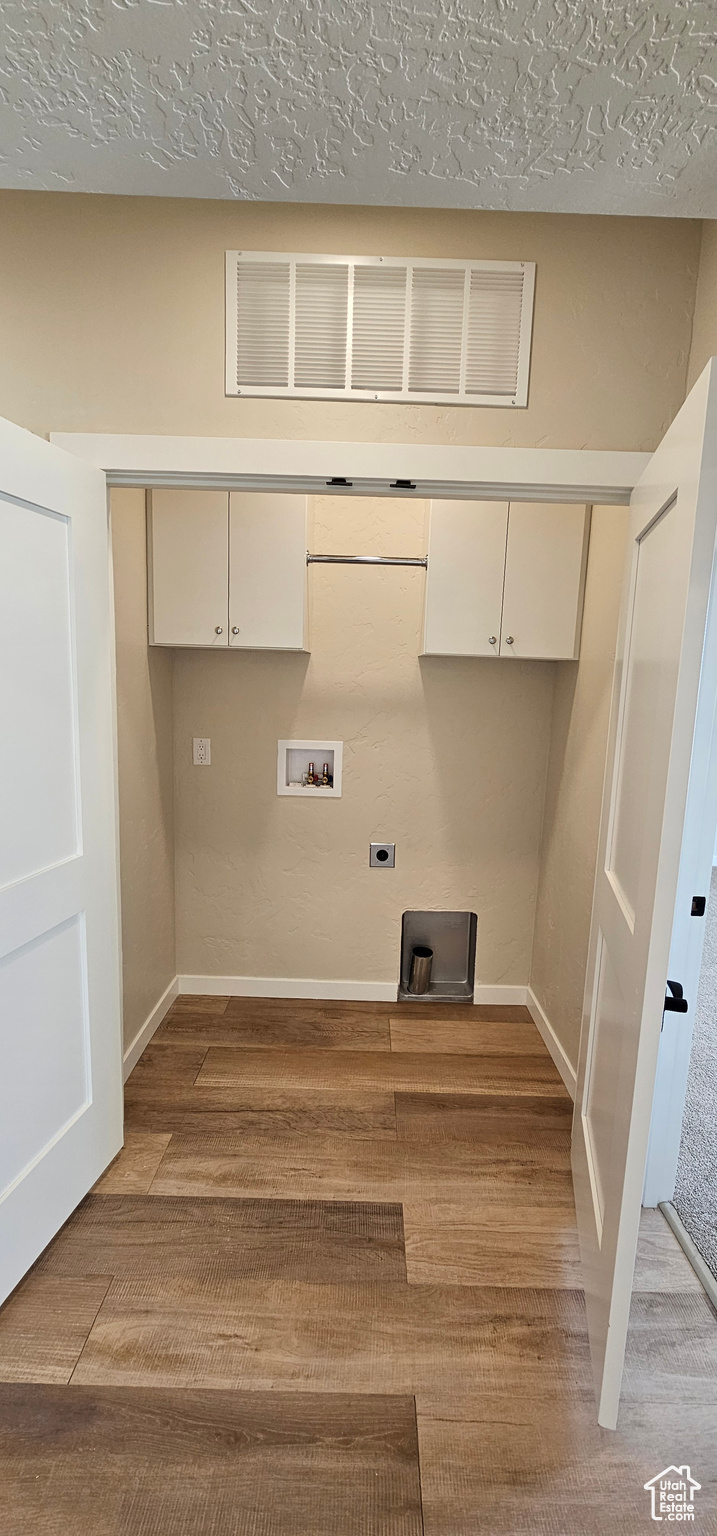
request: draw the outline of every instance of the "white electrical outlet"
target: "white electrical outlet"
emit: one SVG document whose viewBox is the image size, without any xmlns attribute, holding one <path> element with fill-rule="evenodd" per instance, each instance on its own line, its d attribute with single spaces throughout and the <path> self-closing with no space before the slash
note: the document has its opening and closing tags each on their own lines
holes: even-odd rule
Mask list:
<svg viewBox="0 0 717 1536">
<path fill-rule="evenodd" d="M 209 738 L 193 738 L 193 764 L 199 766 L 208 766 L 211 762 L 211 743 Z"/>
</svg>

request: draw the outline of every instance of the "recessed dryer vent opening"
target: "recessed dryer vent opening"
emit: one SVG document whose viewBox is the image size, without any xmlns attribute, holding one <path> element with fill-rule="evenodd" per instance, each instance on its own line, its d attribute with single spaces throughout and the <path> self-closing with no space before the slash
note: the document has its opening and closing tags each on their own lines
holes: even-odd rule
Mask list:
<svg viewBox="0 0 717 1536">
<path fill-rule="evenodd" d="M 474 994 L 477 918 L 475 913 L 448 911 L 404 912 L 402 922 L 401 963 L 398 1001 L 455 1002 L 472 1002 Z M 425 947 L 433 952 L 430 983 L 427 991 L 418 995 L 409 990 L 412 955 L 415 947 Z"/>
</svg>

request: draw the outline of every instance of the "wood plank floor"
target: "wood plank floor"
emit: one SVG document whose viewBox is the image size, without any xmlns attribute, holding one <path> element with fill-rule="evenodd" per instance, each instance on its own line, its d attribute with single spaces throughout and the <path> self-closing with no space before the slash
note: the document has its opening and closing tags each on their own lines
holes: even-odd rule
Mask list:
<svg viewBox="0 0 717 1536">
<path fill-rule="evenodd" d="M 126 1390 L 0 1385 L 0 1444 L 12 1444 L 14 1458 L 0 1484 L 0 1527 L 6 1536 L 165 1536 L 298 1536 L 364 1536 L 375 1530 L 417 1536 L 422 1532 L 415 1409 L 412 1397 L 241 1392 Z"/>
<path fill-rule="evenodd" d="M 569 1165 L 571 1102 L 526 1010 L 181 997 L 177 1000 L 126 1084 L 126 1146 L 0 1312 L 0 1530 L 10 1536 L 371 1536 L 594 1536 L 633 1536 L 652 1524 L 644 1482 L 667 1464 L 689 1464 L 702 1485 L 696 1529 L 717 1534 L 717 1319 L 660 1213 L 644 1213 L 620 1427 L 614 1435 L 596 1427 Z"/>
</svg>

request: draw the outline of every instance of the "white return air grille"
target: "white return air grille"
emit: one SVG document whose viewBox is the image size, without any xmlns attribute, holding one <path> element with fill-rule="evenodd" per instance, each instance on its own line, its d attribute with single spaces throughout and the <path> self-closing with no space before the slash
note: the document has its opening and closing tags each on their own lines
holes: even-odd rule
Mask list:
<svg viewBox="0 0 717 1536">
<path fill-rule="evenodd" d="M 232 251 L 227 252 L 226 393 L 231 395 L 358 399 L 525 406 L 527 401 L 535 267 L 533 263 L 324 256 Z"/>
</svg>

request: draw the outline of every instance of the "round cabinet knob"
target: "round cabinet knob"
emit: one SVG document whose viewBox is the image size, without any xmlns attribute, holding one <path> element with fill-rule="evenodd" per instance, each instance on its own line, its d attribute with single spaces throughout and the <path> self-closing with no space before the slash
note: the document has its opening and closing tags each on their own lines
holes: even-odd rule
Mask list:
<svg viewBox="0 0 717 1536">
<path fill-rule="evenodd" d="M 238 635 L 240 632 L 240 628 L 237 626 L 232 626 L 232 631 L 231 631 L 233 635 Z"/>
<path fill-rule="evenodd" d="M 514 637 L 512 635 L 506 637 L 506 644 L 509 645 L 513 645 L 514 641 Z"/>
<path fill-rule="evenodd" d="M 493 635 L 492 635 L 490 636 L 489 637 L 489 644 L 493 646 L 497 643 L 497 637 Z"/>
<path fill-rule="evenodd" d="M 223 627 L 221 626 L 216 626 L 215 629 L 215 634 L 220 635 L 223 633 Z"/>
</svg>

